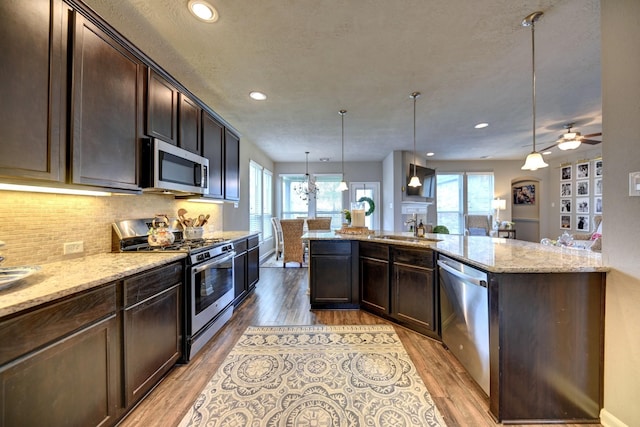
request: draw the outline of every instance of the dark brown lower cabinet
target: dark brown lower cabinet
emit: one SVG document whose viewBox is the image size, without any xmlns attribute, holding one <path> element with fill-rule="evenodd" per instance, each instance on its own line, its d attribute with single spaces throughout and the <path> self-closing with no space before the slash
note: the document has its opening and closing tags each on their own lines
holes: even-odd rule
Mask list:
<svg viewBox="0 0 640 427">
<path fill-rule="evenodd" d="M 400 323 L 426 335 L 436 336 L 436 322 L 437 298 L 435 290 L 435 272 L 434 268 L 435 258 L 432 250 L 417 250 L 394 247 L 392 251 L 393 262 L 392 269 L 392 282 L 391 286 L 392 294 L 392 317 Z"/>
<path fill-rule="evenodd" d="M 181 355 L 182 342 L 182 293 L 183 271 L 182 263 L 174 263 L 56 301 L 48 303 L 28 311 L 0 319 L 0 413 L 0 426 L 60 427 L 73 426 L 113 426 L 168 372 Z"/>
<path fill-rule="evenodd" d="M 181 356 L 182 336 L 181 314 L 182 310 L 182 276 L 183 270 L 181 264 L 174 264 L 124 280 L 124 298 L 125 304 L 123 312 L 125 389 L 125 406 L 129 407 L 145 395 L 171 368 Z"/>
<path fill-rule="evenodd" d="M 0 321 L 0 394 L 2 409 L 1 426 L 87 426 L 114 425 L 118 416 L 122 414 L 120 364 L 119 322 L 117 318 L 116 283 Z"/>
<path fill-rule="evenodd" d="M 311 240 L 309 252 L 310 256 L 309 275 L 311 300 L 311 308 L 355 308 L 359 307 L 357 264 L 358 242 L 345 241 Z"/>
<path fill-rule="evenodd" d="M 389 245 L 361 242 L 359 249 L 360 302 L 362 308 L 375 313 L 385 315 L 390 314 L 390 291 L 389 282 L 390 276 L 389 249 Z"/>
<path fill-rule="evenodd" d="M 259 280 L 259 235 L 254 235 L 244 238 L 233 241 L 236 254 L 234 258 L 234 307 L 239 306 L 254 288 Z"/>
<path fill-rule="evenodd" d="M 490 385 L 490 412 L 502 423 L 560 422 L 571 423 L 586 422 L 597 423 L 603 402 L 604 307 L 605 301 L 605 273 L 498 274 L 490 276 L 489 287 Z"/>
</svg>

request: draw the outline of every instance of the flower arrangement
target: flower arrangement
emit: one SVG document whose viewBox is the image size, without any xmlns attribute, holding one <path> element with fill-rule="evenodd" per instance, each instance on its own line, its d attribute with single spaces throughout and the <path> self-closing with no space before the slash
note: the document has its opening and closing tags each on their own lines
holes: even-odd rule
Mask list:
<svg viewBox="0 0 640 427">
<path fill-rule="evenodd" d="M 344 217 L 346 222 L 349 224 L 351 223 L 351 214 L 350 210 L 346 209 L 344 209 L 343 212 Z"/>
</svg>

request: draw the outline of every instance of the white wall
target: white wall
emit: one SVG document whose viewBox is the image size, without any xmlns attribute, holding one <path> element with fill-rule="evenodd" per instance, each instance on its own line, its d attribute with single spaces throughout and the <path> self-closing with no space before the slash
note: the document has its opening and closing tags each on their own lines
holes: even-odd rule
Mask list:
<svg viewBox="0 0 640 427">
<path fill-rule="evenodd" d="M 605 352 L 604 410 L 602 414 L 602 423 L 607 426 L 621 425 L 640 426 L 640 266 L 638 250 L 640 239 L 640 226 L 637 221 L 640 216 L 640 197 L 628 197 L 628 173 L 640 170 L 640 50 L 638 46 L 640 39 L 640 0 L 601 0 L 602 59 L 603 123 L 603 142 L 602 146 L 604 165 L 603 184 L 603 255 L 612 269 L 607 276 Z"/>
</svg>

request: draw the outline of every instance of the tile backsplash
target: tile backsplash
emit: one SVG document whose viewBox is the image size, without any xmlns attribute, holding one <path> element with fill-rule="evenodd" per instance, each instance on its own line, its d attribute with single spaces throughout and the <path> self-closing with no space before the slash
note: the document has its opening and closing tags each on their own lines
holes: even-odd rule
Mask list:
<svg viewBox="0 0 640 427">
<path fill-rule="evenodd" d="M 177 210 L 184 207 L 188 212 L 187 217 L 194 217 L 200 214 L 211 215 L 204 233 L 209 233 L 222 230 L 223 218 L 223 205 L 191 202 L 184 200 L 177 200 L 170 196 L 146 194 L 142 195 L 116 195 L 109 197 L 80 196 L 4 191 L 0 191 L 0 241 L 5 241 L 5 246 L 0 249 L 0 254 L 6 258 L 3 266 L 31 265 L 59 261 L 73 257 L 92 255 L 111 251 L 112 223 L 117 220 L 137 218 L 150 218 L 158 214 L 165 214 L 174 219 L 177 215 Z M 63 255 L 63 243 L 82 241 L 85 249 L 82 254 Z"/>
</svg>

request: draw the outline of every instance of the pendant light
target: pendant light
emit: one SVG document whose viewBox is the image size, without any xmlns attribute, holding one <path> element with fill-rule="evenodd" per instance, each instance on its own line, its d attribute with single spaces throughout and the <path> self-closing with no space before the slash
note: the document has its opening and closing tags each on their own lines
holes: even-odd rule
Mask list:
<svg viewBox="0 0 640 427">
<path fill-rule="evenodd" d="M 340 110 L 339 113 L 341 115 L 342 125 L 342 175 L 341 181 L 338 187 L 337 186 L 337 191 L 344 191 L 348 190 L 348 187 L 346 182 L 344 178 L 344 115 L 348 112 L 345 110 Z"/>
<path fill-rule="evenodd" d="M 522 26 L 531 27 L 532 41 L 532 96 L 533 118 L 533 150 L 527 157 L 525 163 L 521 168 L 523 170 L 530 170 L 534 171 L 540 168 L 543 168 L 549 166 L 544 161 L 541 154 L 536 151 L 536 87 L 535 64 L 535 23 L 544 13 L 539 11 L 531 14 L 524 18 L 522 22 Z"/>
<path fill-rule="evenodd" d="M 315 198 L 319 190 L 314 181 L 310 177 L 308 170 L 308 157 L 309 153 L 307 150 L 305 153 L 306 157 L 305 182 L 299 183 L 294 184 L 294 189 L 303 201 L 308 201 L 311 197 Z"/>
<path fill-rule="evenodd" d="M 416 99 L 420 96 L 420 92 L 413 92 L 410 96 L 413 100 L 413 143 L 414 147 L 413 154 L 413 175 L 408 185 L 410 187 L 419 187 L 422 185 L 419 178 L 417 177 L 416 170 Z"/>
</svg>

